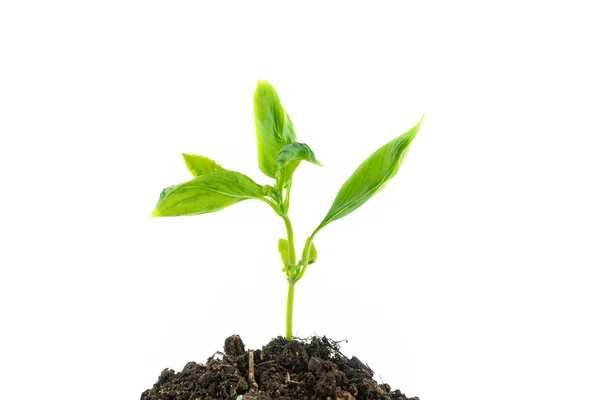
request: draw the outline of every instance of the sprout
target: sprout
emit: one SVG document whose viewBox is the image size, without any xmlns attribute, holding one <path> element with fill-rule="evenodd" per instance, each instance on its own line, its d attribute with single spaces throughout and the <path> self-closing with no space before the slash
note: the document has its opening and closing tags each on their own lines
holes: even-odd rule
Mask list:
<svg viewBox="0 0 600 400">
<path fill-rule="evenodd" d="M 194 178 L 180 185 L 169 186 L 161 192 L 159 201 L 152 213 L 152 217 L 177 216 L 187 216 L 215 212 L 247 199 L 256 199 L 268 204 L 284 221 L 287 237 L 279 239 L 278 246 L 288 283 L 288 293 L 286 313 L 286 339 L 292 341 L 292 323 L 295 285 L 303 277 L 309 266 L 317 261 L 317 251 L 313 241 L 319 231 L 332 222 L 353 212 L 384 187 L 387 182 L 395 175 L 420 127 L 422 119 L 408 131 L 384 145 L 364 160 L 342 186 L 323 220 L 306 240 L 298 261 L 296 256 L 293 228 L 288 215 L 293 174 L 303 160 L 321 166 L 314 153 L 307 144 L 298 142 L 293 124 L 287 112 L 282 106 L 274 87 L 266 82 L 259 81 L 254 97 L 254 108 L 259 168 L 268 177 L 275 180 L 270 184 L 260 185 L 242 173 L 225 169 L 207 157 L 183 153 L 185 163 Z"/>
</svg>

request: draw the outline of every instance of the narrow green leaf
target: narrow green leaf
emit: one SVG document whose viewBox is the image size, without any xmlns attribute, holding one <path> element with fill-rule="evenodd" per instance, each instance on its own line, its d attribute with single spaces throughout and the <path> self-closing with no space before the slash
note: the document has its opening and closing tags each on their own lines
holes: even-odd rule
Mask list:
<svg viewBox="0 0 600 400">
<path fill-rule="evenodd" d="M 280 238 L 278 241 L 278 250 L 280 254 L 284 267 L 288 265 L 289 260 L 288 255 L 289 255 L 288 250 L 288 242 L 286 239 Z"/>
<path fill-rule="evenodd" d="M 278 96 L 273 86 L 268 83 L 263 81 L 259 81 L 254 96 L 254 108 L 258 153 L 259 167 L 264 174 L 270 177 L 274 178 L 277 171 L 277 161 L 280 149 L 285 145 L 296 141 L 296 136 L 293 124 L 289 116 L 281 104 Z"/>
<path fill-rule="evenodd" d="M 183 153 L 182 154 L 187 167 L 194 176 L 198 176 L 213 172 L 220 171 L 225 169 L 212 160 L 206 157 L 202 156 L 195 155 Z"/>
<path fill-rule="evenodd" d="M 384 187 L 387 182 L 397 173 L 398 169 L 407 153 L 410 144 L 419 130 L 422 119 L 415 126 L 405 133 L 382 146 L 363 162 L 343 185 L 337 195 L 329 211 L 315 232 L 328 224 L 349 214 L 358 208 Z"/>
<path fill-rule="evenodd" d="M 223 170 L 198 176 L 191 181 L 163 190 L 161 197 L 152 215 L 153 217 L 173 216 L 194 215 L 215 212 L 241 201 L 252 198 L 263 199 L 262 187 L 246 176 L 238 172 Z"/>
<path fill-rule="evenodd" d="M 315 246 L 314 243 L 311 243 L 311 247 L 309 253 L 309 264 L 313 263 L 317 261 L 317 251 Z"/>
<path fill-rule="evenodd" d="M 309 252 L 309 261 L 308 263 L 309 265 L 315 263 L 317 260 L 317 251 L 315 246 L 314 243 L 311 242 L 311 246 Z M 304 259 L 303 258 L 297 263 L 300 265 L 302 265 L 304 263 Z"/>
</svg>

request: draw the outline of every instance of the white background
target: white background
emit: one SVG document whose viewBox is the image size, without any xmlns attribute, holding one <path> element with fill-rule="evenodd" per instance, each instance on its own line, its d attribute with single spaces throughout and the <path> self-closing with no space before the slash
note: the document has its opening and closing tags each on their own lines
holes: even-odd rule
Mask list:
<svg viewBox="0 0 600 400">
<path fill-rule="evenodd" d="M 422 399 L 600 399 L 599 280 L 600 201 L 598 15 L 590 2 L 363 2 L 268 2 L 222 3 L 181 1 L 29 2 L 5 1 L 0 6 L 0 267 L 0 371 L 3 399 L 137 399 L 166 366 L 179 370 L 190 360 L 204 362 L 231 333 L 238 333 L 251 349 L 284 332 L 286 283 L 275 246 L 285 227 L 266 205 L 248 200 L 219 213 L 187 218 L 149 218 L 161 188 L 190 179 L 179 153 L 198 153 L 268 184 L 257 167 L 252 107 L 253 90 L 259 78 L 273 83 L 294 121 L 300 142 L 308 142 L 325 168 L 302 165 L 296 173 L 291 212 L 299 244 L 321 220 L 342 183 L 371 151 L 411 127 L 425 113 L 422 128 L 396 178 L 386 189 L 355 213 L 327 227 L 316 238 L 320 259 L 297 286 L 294 332 L 301 337 L 317 334 L 350 341 L 342 349 L 368 363 L 385 383 Z"/>
</svg>

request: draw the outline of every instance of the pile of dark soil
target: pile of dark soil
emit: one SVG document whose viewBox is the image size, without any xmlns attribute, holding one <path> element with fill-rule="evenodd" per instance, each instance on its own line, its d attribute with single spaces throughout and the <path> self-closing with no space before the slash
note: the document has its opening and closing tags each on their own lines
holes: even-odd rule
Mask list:
<svg viewBox="0 0 600 400">
<path fill-rule="evenodd" d="M 398 390 L 392 391 L 388 384 L 378 384 L 373 378 L 374 372 L 354 356 L 350 360 L 340 353 L 338 344 L 330 339 L 317 337 L 305 340 L 294 340 L 290 342 L 281 337 L 276 338 L 260 350 L 246 351 L 240 336 L 234 335 L 226 339 L 223 353 L 217 352 L 207 360 L 207 364 L 187 363 L 181 372 L 177 373 L 170 369 L 163 370 L 153 388 L 142 393 L 141 400 L 267 400 L 275 399 L 286 400 L 304 399 L 335 400 L 420 400 L 416 397 L 408 398 Z"/>
</svg>

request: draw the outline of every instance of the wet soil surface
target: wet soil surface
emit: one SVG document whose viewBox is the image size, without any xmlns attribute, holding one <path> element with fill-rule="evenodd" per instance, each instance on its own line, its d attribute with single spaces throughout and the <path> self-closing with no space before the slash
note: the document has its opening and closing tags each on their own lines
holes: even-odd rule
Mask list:
<svg viewBox="0 0 600 400">
<path fill-rule="evenodd" d="M 339 352 L 339 344 L 325 337 L 313 337 L 309 339 L 288 341 L 281 337 L 274 339 L 260 350 L 246 351 L 240 336 L 234 335 L 226 339 L 223 353 L 217 352 L 207 360 L 206 364 L 191 362 L 187 363 L 181 372 L 177 373 L 170 369 L 163 370 L 153 388 L 142 392 L 141 400 L 269 400 L 273 399 L 288 400 L 304 399 L 335 400 L 420 400 L 416 397 L 408 398 L 398 390 L 392 391 L 389 385 L 377 383 L 373 378 L 374 372 L 356 357 L 349 359 Z"/>
</svg>

